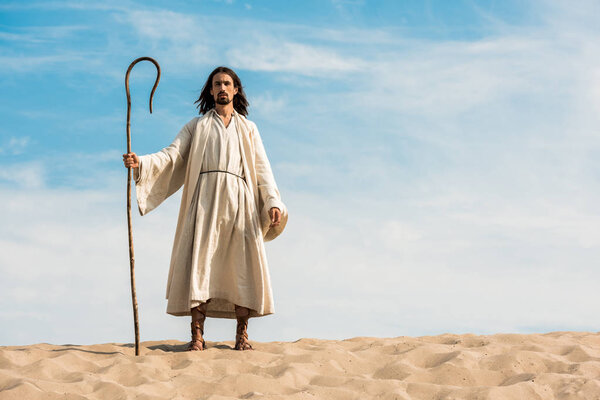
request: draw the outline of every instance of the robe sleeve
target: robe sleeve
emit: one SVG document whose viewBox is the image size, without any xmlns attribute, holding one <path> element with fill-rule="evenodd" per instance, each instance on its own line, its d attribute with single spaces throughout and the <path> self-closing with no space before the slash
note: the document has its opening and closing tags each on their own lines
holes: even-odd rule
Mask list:
<svg viewBox="0 0 600 400">
<path fill-rule="evenodd" d="M 187 166 L 187 162 L 190 146 L 197 121 L 196 117 L 183 127 L 170 145 L 156 153 L 139 156 L 139 166 L 136 172 L 134 169 L 134 177 L 136 185 L 136 194 L 140 215 L 144 215 L 151 211 L 159 205 L 167 198 L 178 190 L 183 184 L 185 177 Z"/>
<path fill-rule="evenodd" d="M 274 178 L 270 164 L 268 159 L 258 130 L 255 124 L 252 124 L 253 132 L 253 138 L 255 153 L 255 166 L 259 196 L 259 205 L 261 217 L 261 222 L 265 241 L 270 241 L 282 233 L 286 225 L 288 217 L 287 209 L 282 200 Z M 269 228 L 270 222 L 270 218 L 268 212 L 273 207 L 279 208 L 281 212 L 281 220 L 279 225 L 274 227 Z"/>
</svg>

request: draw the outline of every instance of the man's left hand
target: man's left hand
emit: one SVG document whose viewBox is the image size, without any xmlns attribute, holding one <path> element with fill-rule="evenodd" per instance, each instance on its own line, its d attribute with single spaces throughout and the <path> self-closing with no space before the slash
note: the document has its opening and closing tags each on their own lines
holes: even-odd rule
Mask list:
<svg viewBox="0 0 600 400">
<path fill-rule="evenodd" d="M 271 219 L 271 223 L 269 227 L 273 227 L 279 225 L 281 220 L 281 213 L 280 209 L 276 207 L 272 207 L 269 211 L 269 215 Z"/>
</svg>

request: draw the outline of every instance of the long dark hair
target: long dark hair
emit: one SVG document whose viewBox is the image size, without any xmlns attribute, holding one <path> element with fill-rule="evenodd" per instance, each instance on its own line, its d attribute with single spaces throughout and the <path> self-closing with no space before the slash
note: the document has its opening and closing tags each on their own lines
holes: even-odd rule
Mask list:
<svg viewBox="0 0 600 400">
<path fill-rule="evenodd" d="M 204 114 L 215 107 L 215 101 L 210 92 L 212 85 L 213 77 L 219 73 L 226 73 L 232 78 L 234 85 L 238 90 L 237 94 L 233 97 L 233 106 L 236 111 L 241 114 L 247 117 L 248 113 L 247 109 L 249 104 L 246 98 L 240 79 L 234 71 L 227 67 L 221 66 L 212 71 L 202 89 L 200 96 L 193 104 L 196 104 L 200 114 Z"/>
</svg>

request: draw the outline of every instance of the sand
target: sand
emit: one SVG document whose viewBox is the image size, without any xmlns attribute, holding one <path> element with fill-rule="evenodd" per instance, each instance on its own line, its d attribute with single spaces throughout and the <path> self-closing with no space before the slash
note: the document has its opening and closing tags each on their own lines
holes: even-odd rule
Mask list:
<svg viewBox="0 0 600 400">
<path fill-rule="evenodd" d="M 135 358 L 132 344 L 64 345 L 42 344 L 0 347 L 0 399 L 234 399 L 548 399 L 600 399 L 600 333 L 555 332 L 546 334 L 444 335 L 414 338 L 410 337 L 383 338 L 361 337 L 339 341 L 314 339 L 303 339 L 293 342 L 251 342 L 256 350 L 241 352 L 232 349 L 233 342 L 207 342 L 208 350 L 201 352 L 184 352 L 186 343 L 175 341 L 143 342 L 140 356 Z"/>
</svg>

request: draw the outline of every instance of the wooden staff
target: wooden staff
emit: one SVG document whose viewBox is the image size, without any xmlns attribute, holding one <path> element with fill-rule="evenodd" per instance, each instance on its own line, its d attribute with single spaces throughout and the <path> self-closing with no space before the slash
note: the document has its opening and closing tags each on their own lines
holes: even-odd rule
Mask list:
<svg viewBox="0 0 600 400">
<path fill-rule="evenodd" d="M 134 257 L 131 215 L 131 179 L 132 175 L 131 167 L 128 167 L 127 194 L 127 207 L 128 229 L 130 264 L 130 273 L 132 298 L 134 319 L 135 341 L 135 355 L 139 356 L 139 333 L 138 306 L 135 287 L 134 264 Z M 151 114 L 152 112 L 152 104 L 153 96 L 159 82 L 160 76 L 160 67 L 155 59 L 148 57 L 140 57 L 133 61 L 128 67 L 125 78 L 125 83 L 127 99 L 127 123 L 126 127 L 127 135 L 127 153 L 131 153 L 131 139 L 130 126 L 131 104 L 129 85 L 129 75 L 133 67 L 140 61 L 150 61 L 157 67 L 157 75 L 156 80 L 151 92 L 149 106 Z"/>
</svg>

